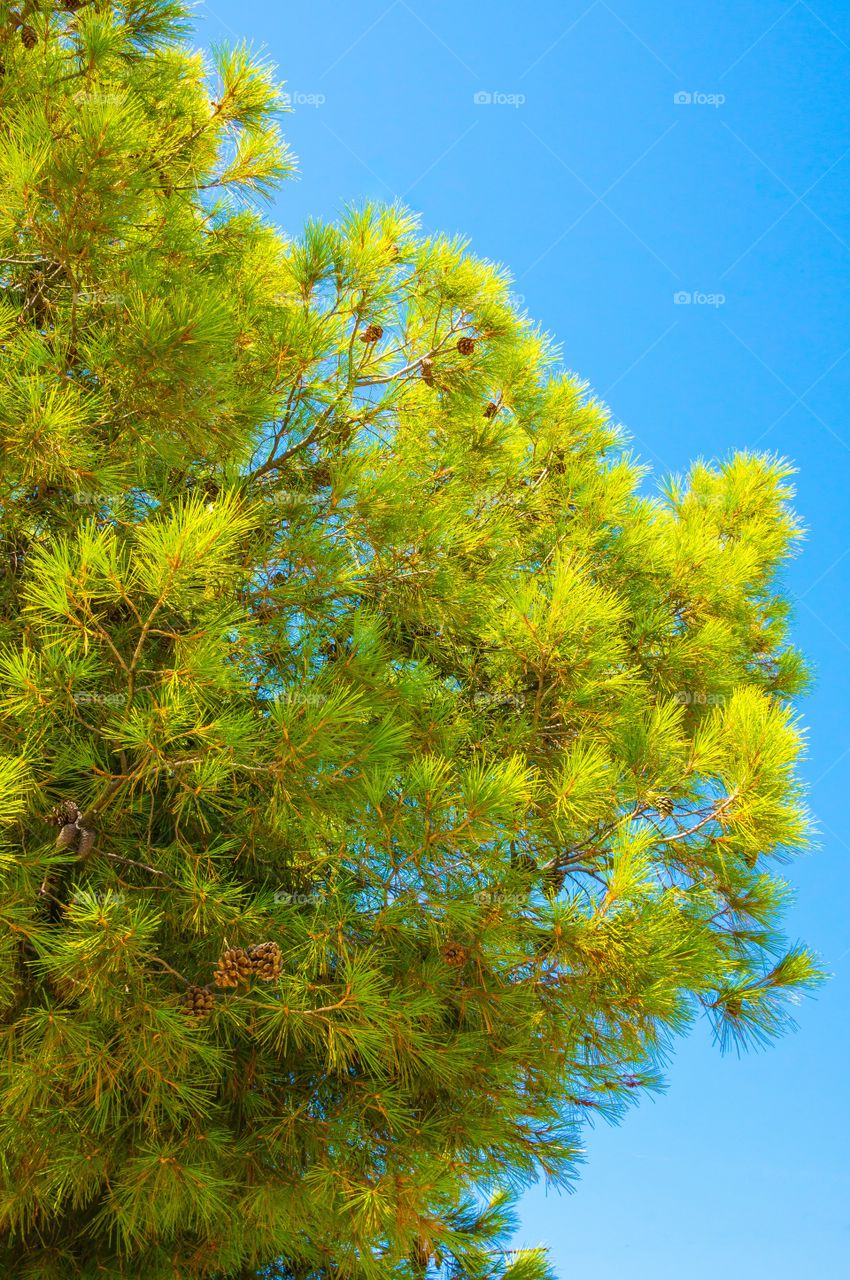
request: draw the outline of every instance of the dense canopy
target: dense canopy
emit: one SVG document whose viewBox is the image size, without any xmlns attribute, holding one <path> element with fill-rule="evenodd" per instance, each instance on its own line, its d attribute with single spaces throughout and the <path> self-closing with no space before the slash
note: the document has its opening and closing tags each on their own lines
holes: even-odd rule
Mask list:
<svg viewBox="0 0 850 1280">
<path fill-rule="evenodd" d="M 788 701 L 806 682 L 777 575 L 800 537 L 784 460 L 743 454 L 651 488 L 613 421 L 511 299 L 509 277 L 456 241 L 422 234 L 405 209 L 364 207 L 287 242 L 257 209 L 294 164 L 277 132 L 282 99 L 271 70 L 242 49 L 217 50 L 213 63 L 184 44 L 189 10 L 175 0 L 51 4 L 0 4 L 0 794 L 0 1267 L 26 1280 L 253 1276 L 264 1265 L 287 1277 L 423 1277 L 440 1266 L 460 1280 L 541 1280 L 545 1255 L 508 1250 L 511 1196 L 541 1174 L 564 1184 L 577 1172 L 583 1124 L 655 1089 L 672 1037 L 705 1012 L 724 1042 L 767 1038 L 786 1021 L 788 1001 L 817 977 L 809 954 L 781 937 L 788 888 L 776 868 L 807 843 L 807 823 L 795 767 L 801 735 Z"/>
</svg>

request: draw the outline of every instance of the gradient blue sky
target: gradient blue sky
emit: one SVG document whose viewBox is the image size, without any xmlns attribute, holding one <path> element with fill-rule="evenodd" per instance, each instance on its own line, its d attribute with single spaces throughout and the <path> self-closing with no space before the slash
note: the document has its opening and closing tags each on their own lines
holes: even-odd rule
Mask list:
<svg viewBox="0 0 850 1280">
<path fill-rule="evenodd" d="M 421 212 L 425 228 L 463 233 L 477 253 L 509 266 L 524 306 L 563 344 L 565 364 L 585 377 L 632 434 L 638 452 L 660 472 L 684 470 L 693 457 L 721 457 L 735 447 L 769 449 L 792 457 L 799 467 L 798 507 L 811 533 L 803 556 L 787 574 L 796 609 L 796 637 L 818 669 L 816 688 L 801 708 L 810 729 L 809 779 L 823 847 L 791 869 L 798 896 L 790 930 L 819 949 L 835 978 L 799 1011 L 800 1031 L 765 1053 L 722 1059 L 702 1026 L 680 1045 L 665 1095 L 633 1112 L 621 1126 L 588 1134 L 588 1164 L 573 1196 L 532 1192 L 524 1202 L 522 1243 L 549 1242 L 560 1276 L 588 1280 L 800 1280 L 850 1277 L 850 1034 L 847 808 L 850 706 L 850 638 L 845 620 L 850 580 L 849 306 L 850 10 L 846 0 L 612 0 L 358 0 L 215 0 L 197 6 L 199 39 L 206 44 L 243 37 L 268 50 L 298 105 L 285 130 L 301 161 L 301 179 L 283 187 L 273 217 L 294 236 L 309 216 L 331 218 L 347 201 L 400 199 Z M 475 103 L 479 93 L 525 100 Z M 679 291 L 714 301 L 674 302 Z"/>
</svg>

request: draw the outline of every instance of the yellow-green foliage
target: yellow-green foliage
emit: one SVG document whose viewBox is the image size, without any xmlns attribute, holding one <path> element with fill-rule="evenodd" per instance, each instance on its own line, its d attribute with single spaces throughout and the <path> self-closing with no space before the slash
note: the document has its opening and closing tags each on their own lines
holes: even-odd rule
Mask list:
<svg viewBox="0 0 850 1280">
<path fill-rule="evenodd" d="M 286 242 L 252 206 L 293 164 L 277 133 L 281 98 L 270 71 L 243 49 L 218 51 L 209 65 L 179 42 L 188 12 L 175 0 L 46 4 L 0 4 L 0 575 L 0 1271 L 20 1277 L 243 1277 L 275 1262 L 280 1276 L 420 1280 L 437 1265 L 466 1280 L 545 1280 L 541 1253 L 504 1254 L 508 1194 L 542 1173 L 562 1183 L 576 1173 L 581 1124 L 653 1089 L 669 1039 L 705 1010 L 721 1039 L 756 1040 L 781 1028 L 789 1001 L 817 978 L 811 957 L 781 939 L 788 892 L 775 867 L 806 844 L 806 814 L 794 770 L 802 739 L 788 702 L 805 684 L 777 575 L 799 539 L 784 460 L 743 454 L 670 481 L 654 499 L 603 406 L 560 368 L 557 349 L 512 306 L 508 277 L 452 239 L 422 236 L 404 209 L 365 207 Z M 281 948 L 281 972 L 213 988 L 219 957 L 267 941 Z M 188 986 L 215 991 L 208 1017 L 186 1016 Z"/>
</svg>

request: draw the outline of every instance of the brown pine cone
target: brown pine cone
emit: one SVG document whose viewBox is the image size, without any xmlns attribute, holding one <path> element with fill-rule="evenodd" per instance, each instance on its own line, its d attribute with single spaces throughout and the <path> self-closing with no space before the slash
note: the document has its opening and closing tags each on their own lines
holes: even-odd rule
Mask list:
<svg viewBox="0 0 850 1280">
<path fill-rule="evenodd" d="M 247 982 L 253 971 L 253 966 L 248 954 L 241 948 L 231 948 L 225 951 L 214 974 L 214 981 L 217 986 L 224 988 L 236 988 L 242 982 Z"/>
<path fill-rule="evenodd" d="M 95 832 L 89 829 L 83 828 L 81 832 L 78 850 L 79 856 L 83 858 L 87 857 L 91 852 L 93 848 L 95 839 Z"/>
<path fill-rule="evenodd" d="M 498 410 L 497 404 L 491 401 L 485 408 L 483 416 L 488 419 L 492 419 L 497 414 Z"/>
<path fill-rule="evenodd" d="M 38 38 L 34 29 L 28 25 L 24 25 L 20 30 L 21 40 L 25 48 L 29 50 L 33 49 L 38 42 Z"/>
<path fill-rule="evenodd" d="M 280 976 L 282 971 L 282 954 L 280 948 L 276 942 L 266 942 L 249 948 L 248 955 L 252 964 L 254 973 L 261 981 L 270 982 L 277 980 Z"/>
<path fill-rule="evenodd" d="M 369 324 L 359 336 L 360 340 L 365 343 L 370 344 L 378 342 L 383 336 L 384 331 L 382 326 L 377 324 Z"/>
<path fill-rule="evenodd" d="M 460 944 L 456 943 L 448 943 L 441 948 L 441 955 L 445 963 L 454 968 L 460 968 L 466 965 L 469 958 L 468 950 Z"/>
<path fill-rule="evenodd" d="M 430 386 L 434 386 L 434 375 L 433 373 L 434 363 L 431 358 L 427 357 L 421 361 L 421 376 L 426 385 Z"/>
<path fill-rule="evenodd" d="M 183 1009 L 187 1016 L 194 1017 L 204 1017 L 210 1014 L 214 1008 L 215 1000 L 214 994 L 205 988 L 192 985 L 188 987 L 184 997 Z"/>
<path fill-rule="evenodd" d="M 472 355 L 475 349 L 475 340 L 467 336 L 462 336 L 457 343 L 457 350 L 461 355 L 466 356 Z"/>
<path fill-rule="evenodd" d="M 55 847 L 60 850 L 73 846 L 80 832 L 74 823 L 68 823 L 62 827 L 56 840 Z"/>
<path fill-rule="evenodd" d="M 51 817 L 52 821 L 60 828 L 70 824 L 75 824 L 82 815 L 80 809 L 73 801 L 65 800 L 56 806 L 52 812 Z"/>
</svg>

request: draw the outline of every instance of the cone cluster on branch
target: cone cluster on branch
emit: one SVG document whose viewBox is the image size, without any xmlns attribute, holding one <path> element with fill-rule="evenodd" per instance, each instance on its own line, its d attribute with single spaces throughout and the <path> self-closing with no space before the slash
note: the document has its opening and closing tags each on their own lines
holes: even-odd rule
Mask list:
<svg viewBox="0 0 850 1280">
<path fill-rule="evenodd" d="M 215 1002 L 215 996 L 206 988 L 192 985 L 187 988 L 184 998 L 184 1012 L 191 1017 L 206 1017 L 212 1012 Z"/>
<path fill-rule="evenodd" d="M 63 801 L 54 810 L 51 817 L 60 830 L 56 840 L 56 848 L 61 850 L 74 848 L 81 857 L 85 858 L 90 854 L 94 844 L 95 834 L 93 830 L 82 825 L 83 814 L 73 801 Z"/>
<path fill-rule="evenodd" d="M 254 973 L 261 981 L 270 982 L 277 980 L 280 976 L 282 969 L 282 954 L 277 942 L 266 942 L 249 948 L 248 954 Z"/>
<path fill-rule="evenodd" d="M 243 983 L 247 984 L 251 977 L 257 977 L 262 981 L 269 982 L 277 980 L 282 972 L 282 955 L 279 945 L 275 942 L 265 942 L 251 947 L 246 950 L 242 948 L 228 948 L 221 957 L 214 975 L 215 986 L 232 989 Z"/>
<path fill-rule="evenodd" d="M 236 988 L 241 983 L 247 983 L 253 971 L 253 966 L 251 960 L 245 950 L 241 948 L 230 948 L 223 953 L 218 966 L 214 974 L 214 981 L 217 986 L 223 988 Z"/>
<path fill-rule="evenodd" d="M 441 954 L 445 963 L 451 967 L 458 968 L 465 966 L 469 958 L 469 952 L 464 946 L 458 943 L 451 942 L 444 945 L 441 950 Z"/>
<path fill-rule="evenodd" d="M 378 342 L 383 336 L 384 331 L 382 326 L 373 323 L 368 325 L 359 336 L 361 341 L 367 344 L 372 344 Z"/>
<path fill-rule="evenodd" d="M 59 803 L 54 809 L 51 815 L 52 819 L 60 828 L 66 825 L 75 823 L 81 816 L 81 811 L 74 801 L 66 800 Z"/>
<path fill-rule="evenodd" d="M 457 343 L 457 351 L 463 356 L 468 356 L 472 355 L 475 349 L 475 340 L 468 336 L 462 336 Z"/>
</svg>

